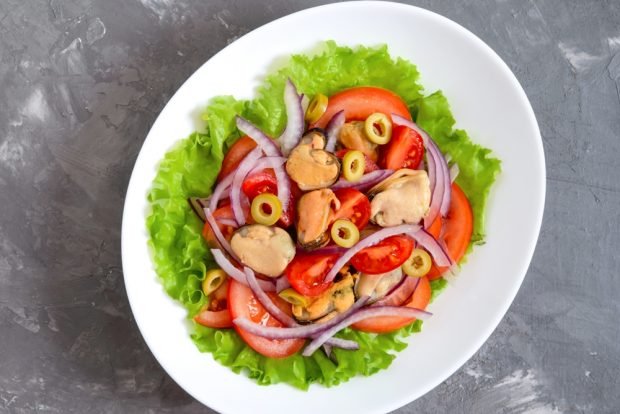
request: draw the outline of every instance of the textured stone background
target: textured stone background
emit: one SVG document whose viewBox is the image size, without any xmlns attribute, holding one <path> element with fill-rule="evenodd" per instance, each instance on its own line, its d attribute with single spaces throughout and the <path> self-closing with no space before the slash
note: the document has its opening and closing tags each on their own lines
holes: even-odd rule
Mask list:
<svg viewBox="0 0 620 414">
<path fill-rule="evenodd" d="M 279 17 L 322 1 L 270 1 L 260 6 L 253 1 L 151 0 L 1 0 L 0 15 L 0 412 L 181 413 L 210 412 L 181 390 L 158 366 L 143 342 L 131 316 L 123 286 L 120 253 L 121 207 L 130 172 L 144 137 L 159 111 L 183 81 L 208 58 L 244 33 Z M 620 1 L 513 0 L 457 2 L 422 0 L 412 2 L 458 21 L 488 43 L 511 67 L 527 92 L 539 120 L 546 152 L 548 173 L 547 205 L 541 235 L 532 265 L 513 306 L 489 341 L 460 371 L 427 395 L 398 411 L 402 413 L 585 413 L 620 412 L 620 301 L 619 260 L 620 236 Z"/>
</svg>

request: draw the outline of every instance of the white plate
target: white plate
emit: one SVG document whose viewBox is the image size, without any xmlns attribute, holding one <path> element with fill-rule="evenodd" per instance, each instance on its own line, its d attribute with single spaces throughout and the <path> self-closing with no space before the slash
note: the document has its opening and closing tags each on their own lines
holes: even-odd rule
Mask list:
<svg viewBox="0 0 620 414">
<path fill-rule="evenodd" d="M 279 413 L 294 409 L 295 413 L 340 412 L 386 412 L 397 408 L 423 395 L 451 375 L 477 351 L 501 320 L 516 294 L 526 272 L 533 253 L 541 224 L 545 192 L 545 170 L 543 148 L 535 116 L 523 90 L 505 63 L 481 40 L 456 23 L 426 10 L 401 4 L 381 2 L 350 2 L 312 8 L 279 19 L 249 33 L 215 55 L 187 80 L 162 111 L 149 133 L 136 162 L 127 192 L 122 229 L 122 255 L 126 289 L 136 321 L 145 340 L 158 361 L 176 382 L 199 401 L 220 412 Z M 416 64 L 427 92 L 442 89 L 451 103 L 458 127 L 466 129 L 477 142 L 492 149 L 503 162 L 503 171 L 493 188 L 487 213 L 487 243 L 471 254 L 457 281 L 445 291 L 430 308 L 435 315 L 424 326 L 423 332 L 409 338 L 410 346 L 397 357 L 390 368 L 370 377 L 358 377 L 335 388 L 313 387 L 306 393 L 285 385 L 263 387 L 215 362 L 209 354 L 201 354 L 190 340 L 185 310 L 166 295 L 155 274 L 149 254 L 145 227 L 146 197 L 160 160 L 176 141 L 187 136 L 198 127 L 195 116 L 211 97 L 222 94 L 250 99 L 261 78 L 287 55 L 311 50 L 322 40 L 328 39 L 347 45 L 369 45 L 388 44 L 391 55 L 402 57 Z"/>
</svg>

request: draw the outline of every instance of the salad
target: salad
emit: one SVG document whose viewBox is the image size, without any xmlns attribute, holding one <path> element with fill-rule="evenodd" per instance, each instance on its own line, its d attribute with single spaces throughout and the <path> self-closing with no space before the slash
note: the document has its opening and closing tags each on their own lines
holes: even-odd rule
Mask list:
<svg viewBox="0 0 620 414">
<path fill-rule="evenodd" d="M 163 159 L 149 197 L 152 209 L 147 221 L 157 271 L 168 293 L 186 305 L 195 328 L 192 337 L 198 347 L 237 372 L 244 371 L 261 384 L 285 382 L 305 390 L 312 381 L 332 386 L 359 374 L 369 375 L 389 366 L 395 355 L 406 346 L 401 337 L 420 330 L 422 321 L 432 316 L 425 307 L 447 285 L 444 276 L 455 273 L 472 244 L 484 241 L 484 201 L 500 167 L 489 151 L 471 142 L 464 131 L 453 130 L 454 120 L 440 91 L 424 97 L 415 66 L 400 59 L 392 60 L 385 47 L 349 49 L 327 41 L 325 53 L 315 56 L 294 56 L 289 66 L 268 77 L 256 100 L 247 102 L 228 97 L 216 98 L 206 111 L 207 130 L 182 141 Z"/>
</svg>

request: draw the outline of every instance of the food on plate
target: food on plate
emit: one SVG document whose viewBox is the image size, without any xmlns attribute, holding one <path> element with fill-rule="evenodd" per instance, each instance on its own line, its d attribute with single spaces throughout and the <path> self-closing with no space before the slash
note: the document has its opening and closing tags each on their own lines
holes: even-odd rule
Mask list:
<svg viewBox="0 0 620 414">
<path fill-rule="evenodd" d="M 200 350 L 211 352 L 216 360 L 265 384 L 284 382 L 305 390 L 313 381 L 332 387 L 358 374 L 369 375 L 389 366 L 396 352 L 406 347 L 401 337 L 420 330 L 424 319 L 432 317 L 426 306 L 445 286 L 444 275 L 456 273 L 469 248 L 484 238 L 484 204 L 500 165 L 487 150 L 471 142 L 465 131 L 456 130 L 446 99 L 440 92 L 423 95 L 415 66 L 401 59 L 393 60 L 384 48 L 346 48 L 327 42 L 327 51 L 318 56 L 294 56 L 289 66 L 270 76 L 254 101 L 238 101 L 230 97 L 216 97 L 206 111 L 207 131 L 195 133 L 165 156 L 149 197 L 152 209 L 147 221 L 156 268 L 168 293 L 185 305 L 195 324 L 192 337 Z"/>
</svg>

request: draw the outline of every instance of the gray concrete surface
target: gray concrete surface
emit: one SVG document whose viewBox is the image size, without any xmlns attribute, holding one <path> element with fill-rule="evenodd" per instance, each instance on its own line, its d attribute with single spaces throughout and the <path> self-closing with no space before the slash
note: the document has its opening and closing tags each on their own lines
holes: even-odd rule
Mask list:
<svg viewBox="0 0 620 414">
<path fill-rule="evenodd" d="M 159 111 L 181 83 L 210 56 L 243 34 L 275 18 L 323 2 L 271 0 L 260 6 L 254 1 L 148 0 L 1 0 L 0 5 L 0 412 L 17 413 L 195 413 L 210 412 L 180 389 L 157 364 L 142 340 L 131 315 L 123 287 L 120 253 L 121 207 L 130 172 L 144 137 Z M 464 25 L 494 48 L 516 74 L 530 98 L 540 124 L 547 156 L 548 190 L 544 222 L 536 254 L 517 299 L 493 336 L 461 370 L 427 395 L 403 408 L 398 413 L 620 413 L 620 301 L 619 258 L 620 234 L 620 1 L 510 0 L 450 1 L 418 0 L 413 3 L 442 14 Z"/>
</svg>

